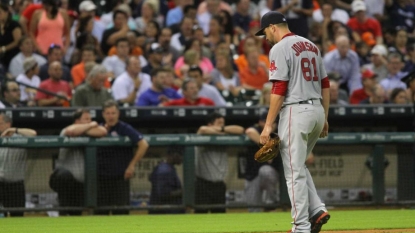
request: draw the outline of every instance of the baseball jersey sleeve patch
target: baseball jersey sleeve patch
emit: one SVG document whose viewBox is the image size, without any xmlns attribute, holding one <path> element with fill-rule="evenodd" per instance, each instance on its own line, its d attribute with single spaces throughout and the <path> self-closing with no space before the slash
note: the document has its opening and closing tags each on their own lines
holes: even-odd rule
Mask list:
<svg viewBox="0 0 415 233">
<path fill-rule="evenodd" d="M 270 64 L 269 70 L 272 74 L 275 70 L 276 72 L 278 69 L 275 64 L 275 60 L 272 60 Z"/>
</svg>

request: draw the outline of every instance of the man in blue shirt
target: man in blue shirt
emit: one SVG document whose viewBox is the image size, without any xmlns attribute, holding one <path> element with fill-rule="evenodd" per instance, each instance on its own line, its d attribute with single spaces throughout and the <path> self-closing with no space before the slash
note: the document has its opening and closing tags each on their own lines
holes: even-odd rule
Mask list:
<svg viewBox="0 0 415 233">
<path fill-rule="evenodd" d="M 166 79 L 170 71 L 164 68 L 156 68 L 151 71 L 152 81 L 152 87 L 147 90 L 141 94 L 136 102 L 136 106 L 157 106 L 172 99 L 178 99 L 183 97 L 172 88 L 166 88 Z"/>
<path fill-rule="evenodd" d="M 178 147 L 172 147 L 168 149 L 168 150 L 164 160 L 159 163 L 154 169 L 150 175 L 149 180 L 152 184 L 150 199 L 150 205 L 178 205 L 182 204 L 182 187 L 181 182 L 178 176 L 174 165 L 179 165 L 182 163 L 183 153 L 183 149 Z M 180 209 L 164 210 L 154 209 L 156 210 L 149 210 L 149 214 L 165 214 L 180 213 L 184 213 L 184 209 Z"/>
<path fill-rule="evenodd" d="M 128 137 L 132 143 L 132 147 L 118 147 L 114 146 L 108 147 L 100 147 L 97 151 L 98 188 L 97 206 L 126 206 L 130 204 L 130 185 L 129 180 L 133 177 L 136 165 L 145 154 L 149 146 L 143 135 L 128 124 L 119 120 L 119 111 L 117 103 L 112 100 L 108 100 L 104 105 L 102 111 L 103 117 L 105 121 L 104 125 L 108 132 L 107 136 L 118 137 Z M 112 212 L 113 215 L 118 214 L 128 214 L 128 210 L 117 210 Z M 102 214 L 106 215 L 110 211 L 97 211 L 96 214 Z M 138 146 L 134 156 L 133 155 L 133 146 Z"/>
</svg>

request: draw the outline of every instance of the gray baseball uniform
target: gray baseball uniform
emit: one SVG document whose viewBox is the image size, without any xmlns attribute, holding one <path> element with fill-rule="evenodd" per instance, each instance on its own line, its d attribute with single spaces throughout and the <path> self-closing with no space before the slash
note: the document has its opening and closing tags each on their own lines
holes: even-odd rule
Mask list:
<svg viewBox="0 0 415 233">
<path fill-rule="evenodd" d="M 302 37 L 290 33 L 284 37 L 281 41 L 274 45 L 270 52 L 270 63 L 269 79 L 272 81 L 278 80 L 283 81 L 288 81 L 287 91 L 283 106 L 280 112 L 280 118 L 278 128 L 278 133 L 281 139 L 280 153 L 282 157 L 285 175 L 292 207 L 291 213 L 293 220 L 292 232 L 310 232 L 310 226 L 309 217 L 313 216 L 322 210 L 327 211 L 317 194 L 311 175 L 305 165 L 307 155 L 311 152 L 317 141 L 325 123 L 325 118 L 324 109 L 320 101 L 322 97 L 321 92 L 321 80 L 327 76 L 326 72 L 323 66 L 321 54 L 317 47 L 310 41 Z"/>
</svg>

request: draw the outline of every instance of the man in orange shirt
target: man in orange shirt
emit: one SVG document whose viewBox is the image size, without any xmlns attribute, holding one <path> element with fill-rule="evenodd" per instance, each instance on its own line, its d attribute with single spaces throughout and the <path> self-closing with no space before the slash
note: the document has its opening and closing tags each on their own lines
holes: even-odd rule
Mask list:
<svg viewBox="0 0 415 233">
<path fill-rule="evenodd" d="M 81 59 L 82 61 L 78 64 L 72 67 L 71 72 L 73 83 L 74 88 L 83 83 L 86 77 L 85 66 L 86 63 L 91 62 L 95 62 L 96 60 L 96 51 L 94 47 L 89 45 L 88 45 L 83 48 L 81 52 L 82 56 Z"/>
<path fill-rule="evenodd" d="M 247 89 L 253 89 L 262 90 L 264 84 L 268 82 L 268 68 L 263 62 L 259 61 L 259 53 L 255 47 L 249 47 L 246 52 L 248 64 L 248 66 L 240 70 L 239 69 L 240 75 L 240 80 L 243 87 Z"/>
</svg>

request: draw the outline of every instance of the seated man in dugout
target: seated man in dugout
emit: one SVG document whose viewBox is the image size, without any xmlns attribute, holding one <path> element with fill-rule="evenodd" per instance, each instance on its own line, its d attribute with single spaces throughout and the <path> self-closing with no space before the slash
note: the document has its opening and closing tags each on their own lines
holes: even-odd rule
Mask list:
<svg viewBox="0 0 415 233">
<path fill-rule="evenodd" d="M 50 178 L 49 185 L 58 195 L 59 207 L 84 207 L 84 198 L 85 194 L 84 189 L 85 172 L 84 151 L 84 147 L 68 147 L 66 148 L 60 148 L 58 158 L 55 164 L 55 169 Z M 87 136 L 90 137 L 104 137 L 107 135 L 107 131 L 105 127 L 101 126 L 96 122 L 91 120 L 91 116 L 88 109 L 79 109 L 73 113 L 73 118 L 74 122 L 61 131 L 60 136 L 73 137 Z M 60 216 L 71 215 L 81 215 L 82 211 L 60 211 Z"/>
<path fill-rule="evenodd" d="M 25 172 L 25 168 L 27 157 L 27 148 L 20 148 L 0 147 L 0 208 L 25 208 L 25 187 L 24 182 Z M 36 136 L 37 135 L 36 131 L 32 129 L 12 127 L 12 119 L 7 115 L 0 113 L 0 129 L 1 137 L 11 137 L 11 138 Z M 24 215 L 24 212 L 20 211 L 11 211 L 4 213 L 0 213 L 11 217 L 20 217 Z"/>
</svg>

